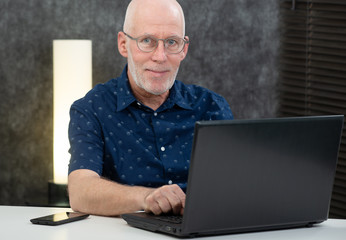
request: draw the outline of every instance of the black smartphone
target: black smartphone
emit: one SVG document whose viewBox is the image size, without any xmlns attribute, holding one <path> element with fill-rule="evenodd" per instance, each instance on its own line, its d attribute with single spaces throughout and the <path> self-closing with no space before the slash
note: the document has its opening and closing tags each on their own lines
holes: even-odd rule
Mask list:
<svg viewBox="0 0 346 240">
<path fill-rule="evenodd" d="M 30 221 L 34 224 L 49 225 L 53 225 L 53 226 L 71 222 L 84 219 L 88 217 L 90 215 L 88 214 L 81 213 L 77 212 L 63 212 L 55 214 L 32 219 Z"/>
</svg>

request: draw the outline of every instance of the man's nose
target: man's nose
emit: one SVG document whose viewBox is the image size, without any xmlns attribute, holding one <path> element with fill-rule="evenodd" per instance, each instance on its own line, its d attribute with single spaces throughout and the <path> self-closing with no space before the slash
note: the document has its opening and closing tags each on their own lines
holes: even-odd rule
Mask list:
<svg viewBox="0 0 346 240">
<path fill-rule="evenodd" d="M 158 44 L 156 48 L 153 52 L 153 60 L 163 62 L 161 61 L 165 61 L 167 57 L 165 47 L 164 41 L 159 39 Z"/>
</svg>

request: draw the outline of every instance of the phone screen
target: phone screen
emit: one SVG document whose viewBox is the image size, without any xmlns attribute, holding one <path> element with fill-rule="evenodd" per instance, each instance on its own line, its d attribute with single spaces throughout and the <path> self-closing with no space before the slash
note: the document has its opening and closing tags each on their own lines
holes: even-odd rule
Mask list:
<svg viewBox="0 0 346 240">
<path fill-rule="evenodd" d="M 75 221 L 84 219 L 88 217 L 89 215 L 87 214 L 75 212 L 62 212 L 60 213 L 54 214 L 41 217 L 32 219 L 30 221 L 34 224 L 53 225 L 57 225 L 61 224 Z"/>
</svg>

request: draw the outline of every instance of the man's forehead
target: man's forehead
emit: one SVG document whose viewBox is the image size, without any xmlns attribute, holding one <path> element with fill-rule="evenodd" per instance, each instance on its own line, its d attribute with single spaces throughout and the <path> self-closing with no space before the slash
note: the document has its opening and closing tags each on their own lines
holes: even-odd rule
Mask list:
<svg viewBox="0 0 346 240">
<path fill-rule="evenodd" d="M 131 7 L 136 8 L 137 6 L 141 8 L 145 7 L 146 6 L 171 6 L 180 7 L 179 3 L 175 0 L 132 0 L 129 5 L 129 7 Z"/>
<path fill-rule="evenodd" d="M 130 9 L 128 13 L 127 20 L 132 30 L 143 30 L 143 28 L 147 29 L 148 26 L 163 28 L 171 28 L 173 29 L 178 28 L 178 34 L 181 35 L 181 29 L 184 34 L 184 18 L 182 10 L 180 6 L 176 1 L 168 0 L 149 0 L 151 1 L 143 0 L 137 0 L 130 3 L 134 5 L 129 6 Z"/>
</svg>

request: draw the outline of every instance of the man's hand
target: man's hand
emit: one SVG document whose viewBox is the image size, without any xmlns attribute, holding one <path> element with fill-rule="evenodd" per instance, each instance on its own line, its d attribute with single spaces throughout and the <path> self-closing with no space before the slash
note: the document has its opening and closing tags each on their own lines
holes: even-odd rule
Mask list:
<svg viewBox="0 0 346 240">
<path fill-rule="evenodd" d="M 145 197 L 144 202 L 145 205 L 144 210 L 147 212 L 151 212 L 157 215 L 164 213 L 172 212 L 177 215 L 179 214 L 183 215 L 185 204 L 185 194 L 182 190 L 178 185 L 174 184 L 175 185 L 166 185 L 156 189 L 152 191 Z"/>
</svg>

